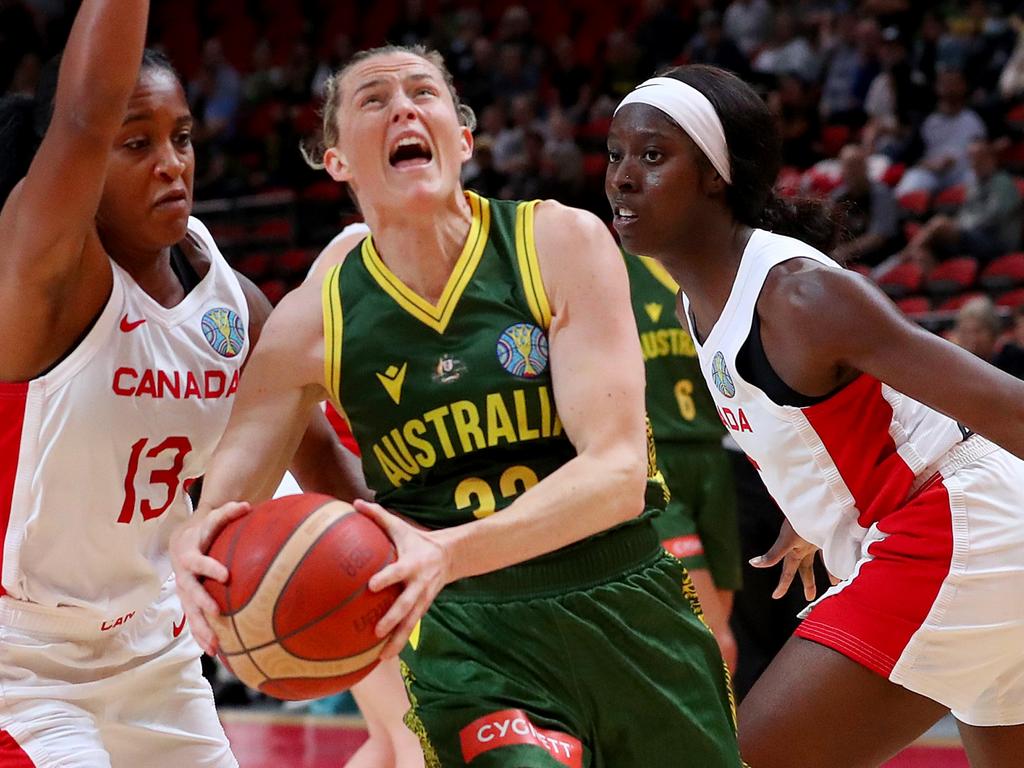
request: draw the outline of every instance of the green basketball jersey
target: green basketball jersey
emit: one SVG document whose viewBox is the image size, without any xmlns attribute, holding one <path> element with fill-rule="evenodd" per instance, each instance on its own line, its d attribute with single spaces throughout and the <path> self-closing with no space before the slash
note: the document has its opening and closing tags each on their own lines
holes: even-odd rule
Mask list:
<svg viewBox="0 0 1024 768">
<path fill-rule="evenodd" d="M 654 259 L 623 253 L 629 277 L 632 303 L 640 337 L 647 375 L 646 400 L 648 415 L 652 423 L 655 440 L 659 445 L 668 441 L 691 442 L 720 440 L 725 431 L 704 383 L 691 336 L 676 317 L 676 296 L 679 288 L 666 270 Z"/>
<path fill-rule="evenodd" d="M 323 290 L 326 384 L 333 400 L 348 421 L 361 450 L 365 476 L 379 503 L 431 528 L 452 526 L 487 516 L 509 505 L 519 495 L 574 457 L 576 450 L 563 432 L 552 393 L 547 332 L 552 318 L 534 247 L 533 226 L 536 202 L 493 201 L 467 192 L 473 219 L 466 243 L 436 306 L 409 290 L 383 263 L 370 236 L 327 274 Z"/>
</svg>

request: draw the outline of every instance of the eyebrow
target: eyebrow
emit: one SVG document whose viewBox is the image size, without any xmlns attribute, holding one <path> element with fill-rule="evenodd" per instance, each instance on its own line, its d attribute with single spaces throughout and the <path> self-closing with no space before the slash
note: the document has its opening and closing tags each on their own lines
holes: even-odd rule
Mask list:
<svg viewBox="0 0 1024 768">
<path fill-rule="evenodd" d="M 153 111 L 142 111 L 128 114 L 123 120 L 122 127 L 131 123 L 145 121 L 153 118 Z M 175 119 L 175 125 L 189 124 L 194 122 L 194 117 L 190 114 L 184 114 Z"/>
<path fill-rule="evenodd" d="M 358 86 L 353 93 L 353 99 L 361 92 L 387 83 L 387 78 L 375 78 Z M 403 82 L 417 82 L 426 80 L 433 81 L 435 76 L 428 72 L 411 73 L 403 78 Z"/>
</svg>

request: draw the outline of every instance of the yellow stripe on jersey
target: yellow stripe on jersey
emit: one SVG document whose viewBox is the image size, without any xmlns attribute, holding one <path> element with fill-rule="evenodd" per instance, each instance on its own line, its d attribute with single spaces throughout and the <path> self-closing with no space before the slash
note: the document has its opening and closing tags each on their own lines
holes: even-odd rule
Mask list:
<svg viewBox="0 0 1024 768">
<path fill-rule="evenodd" d="M 376 250 L 372 236 L 365 239 L 362 244 L 362 256 L 367 270 L 384 291 L 394 299 L 398 305 L 415 318 L 439 333 L 443 334 L 463 293 L 468 285 L 480 261 L 488 240 L 490 224 L 489 200 L 467 191 L 466 196 L 472 210 L 472 223 L 464 248 L 455 265 L 437 305 L 432 304 L 407 287 L 383 262 Z"/>
<path fill-rule="evenodd" d="M 650 257 L 640 256 L 638 260 L 650 271 L 652 275 L 675 296 L 679 290 L 679 286 L 665 268 L 657 261 Z"/>
<path fill-rule="evenodd" d="M 340 262 L 329 270 L 322 284 L 322 307 L 324 334 L 324 366 L 325 386 L 332 400 L 340 407 L 340 376 L 342 353 L 343 319 L 340 290 L 340 276 L 341 266 Z"/>
<path fill-rule="evenodd" d="M 534 232 L 535 209 L 539 201 L 534 200 L 522 203 L 517 207 L 515 233 L 516 252 L 525 295 L 531 312 L 539 325 L 545 330 L 549 329 L 551 322 L 551 310 L 543 283 L 535 245 Z"/>
</svg>

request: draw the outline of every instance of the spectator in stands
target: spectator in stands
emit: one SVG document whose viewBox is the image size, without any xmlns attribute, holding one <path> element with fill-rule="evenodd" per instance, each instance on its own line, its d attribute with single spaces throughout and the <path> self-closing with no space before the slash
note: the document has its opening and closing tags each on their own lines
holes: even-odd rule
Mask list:
<svg viewBox="0 0 1024 768">
<path fill-rule="evenodd" d="M 640 55 L 640 71 L 645 72 L 657 71 L 677 59 L 691 35 L 691 31 L 687 30 L 679 14 L 678 3 L 669 3 L 665 0 L 644 0 L 642 16 L 637 24 L 634 36 Z"/>
<path fill-rule="evenodd" d="M 782 140 L 783 165 L 808 168 L 821 158 L 816 145 L 819 134 L 819 120 L 816 102 L 808 82 L 796 74 L 785 74 L 778 78 L 778 87 L 768 95 L 768 104 L 779 123 Z"/>
<path fill-rule="evenodd" d="M 996 366 L 1020 379 L 1024 379 L 1024 303 L 1014 309 L 1012 316 L 1012 336 L 1002 347 L 997 354 L 994 362 Z"/>
<path fill-rule="evenodd" d="M 723 19 L 723 28 L 725 36 L 730 40 L 750 59 L 766 41 L 768 33 L 771 28 L 772 10 L 768 0 L 732 0 L 726 9 Z"/>
<path fill-rule="evenodd" d="M 475 141 L 472 161 L 464 165 L 465 181 L 465 186 L 470 189 L 485 197 L 499 197 L 502 191 L 508 184 L 508 177 L 495 168 L 493 149 L 494 142 L 490 137 L 485 135 Z"/>
<path fill-rule="evenodd" d="M 640 56 L 636 44 L 628 33 L 621 29 L 614 29 L 607 37 L 603 56 L 604 70 L 601 86 L 602 92 L 616 99 L 623 97 L 641 80 L 643 71 L 640 67 Z"/>
<path fill-rule="evenodd" d="M 968 153 L 974 175 L 968 184 L 964 203 L 952 217 L 941 214 L 932 217 L 911 239 L 904 253 L 904 259 L 915 261 L 928 268 L 937 258 L 958 254 L 967 254 L 984 261 L 1019 247 L 1022 227 L 1021 198 L 1013 178 L 999 167 L 991 144 L 982 139 L 970 142 Z"/>
<path fill-rule="evenodd" d="M 554 54 L 548 67 L 551 86 L 556 90 L 558 104 L 574 122 L 579 123 L 584 118 L 593 98 L 592 77 L 591 70 L 578 61 L 576 48 L 570 36 L 563 35 L 555 42 L 553 50 Z"/>
<path fill-rule="evenodd" d="M 925 120 L 921 128 L 921 136 L 924 146 L 923 158 L 905 173 L 896 190 L 897 196 L 916 191 L 924 191 L 934 194 L 954 185 L 965 183 L 971 170 L 966 148 L 972 141 L 986 138 L 986 127 L 978 115 L 966 105 L 968 85 L 962 73 L 955 70 L 943 70 L 936 81 L 937 108 Z"/>
<path fill-rule="evenodd" d="M 429 16 L 425 12 L 422 0 L 404 0 L 400 16 L 390 28 L 387 37 L 389 41 L 396 44 L 409 46 L 421 43 L 430 43 L 433 26 Z"/>
<path fill-rule="evenodd" d="M 998 82 L 999 95 L 1006 101 L 1014 101 L 1024 97 L 1024 26 L 1018 17 L 1014 21 L 1017 31 L 1016 44 L 1009 59 L 1001 72 Z"/>
<path fill-rule="evenodd" d="M 897 27 L 888 27 L 882 31 L 879 57 L 882 70 L 872 81 L 865 98 L 864 109 L 867 119 L 862 131 L 862 142 L 870 154 L 883 154 L 894 162 L 902 160 L 909 150 L 913 135 L 912 131 L 920 122 L 927 108 L 925 104 L 928 96 L 912 79 L 906 45 Z"/>
<path fill-rule="evenodd" d="M 211 38 L 204 44 L 202 67 L 197 77 L 189 83 L 188 96 L 193 113 L 199 122 L 193 133 L 193 141 L 197 143 L 218 142 L 233 135 L 242 92 L 241 78 L 238 72 L 226 59 L 219 38 Z"/>
<path fill-rule="evenodd" d="M 1001 321 L 992 300 L 986 296 L 978 296 L 966 302 L 957 314 L 955 324 L 951 334 L 951 340 L 961 347 L 988 362 L 993 362 L 995 355 L 995 347 L 1001 328 Z"/>
<path fill-rule="evenodd" d="M 724 35 L 721 16 L 715 9 L 708 9 L 701 14 L 699 23 L 700 29 L 699 33 L 693 37 L 687 50 L 687 58 L 690 63 L 708 64 L 723 68 L 745 77 L 749 69 L 749 62 L 733 41 Z"/>
<path fill-rule="evenodd" d="M 879 71 L 879 57 L 880 32 L 876 21 L 869 17 L 858 22 L 852 13 L 839 14 L 836 22 L 838 39 L 830 54 L 826 65 L 819 109 L 823 122 L 859 126 L 865 122 L 864 102 L 869 87 Z"/>
<path fill-rule="evenodd" d="M 763 75 L 780 76 L 793 73 L 806 81 L 813 81 L 818 77 L 820 65 L 814 50 L 806 38 L 799 33 L 797 19 L 790 11 L 780 9 L 775 14 L 772 37 L 752 60 L 752 70 Z"/>
<path fill-rule="evenodd" d="M 888 185 L 869 178 L 867 162 L 868 154 L 861 145 L 851 144 L 843 148 L 839 157 L 842 170 L 842 184 L 832 192 L 833 200 L 846 208 L 847 235 L 833 251 L 833 257 L 841 263 L 856 261 L 873 267 L 899 248 L 899 207 Z"/>
</svg>

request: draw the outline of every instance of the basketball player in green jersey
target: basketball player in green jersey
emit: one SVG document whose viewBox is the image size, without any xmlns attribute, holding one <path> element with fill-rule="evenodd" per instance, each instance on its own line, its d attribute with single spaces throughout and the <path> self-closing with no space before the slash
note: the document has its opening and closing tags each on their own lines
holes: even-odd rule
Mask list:
<svg viewBox="0 0 1024 768">
<path fill-rule="evenodd" d="M 357 502 L 357 508 L 384 528 L 396 544 L 399 558 L 370 579 L 371 590 L 402 582 L 405 590 L 376 627 L 388 658 L 400 652 L 411 700 L 407 721 L 420 736 L 427 765 L 482 768 L 647 767 L 683 760 L 703 768 L 740 767 L 728 689 L 715 642 L 686 598 L 682 565 L 662 550 L 647 509 L 665 493 L 659 482 L 647 482 L 653 462 L 645 427 L 642 360 L 621 257 L 605 226 L 593 215 L 550 202 L 516 203 L 484 199 L 462 190 L 459 172 L 472 153 L 471 114 L 460 106 L 441 58 L 423 51 L 387 47 L 357 55 L 334 81 L 325 108 L 325 166 L 333 178 L 351 185 L 373 235 L 328 274 L 321 290 L 300 288 L 278 305 L 243 380 L 229 426 L 213 460 L 200 510 L 173 538 L 173 559 L 196 638 L 210 652 L 217 646 L 205 616 L 217 609 L 196 578 L 227 579 L 225 566 L 202 554 L 218 527 L 271 494 L 317 401 L 329 396 L 345 414 L 361 447 L 365 475 L 378 503 Z"/>
<path fill-rule="evenodd" d="M 652 424 L 659 466 L 671 495 L 665 511 L 653 521 L 664 547 L 684 563 L 696 588 L 706 620 L 712 630 L 730 670 L 736 672 L 737 644 L 729 626 L 733 592 L 741 586 L 741 564 L 732 471 L 721 442 L 725 431 L 700 372 L 692 339 L 676 318 L 675 307 L 678 286 L 664 268 L 654 260 L 624 252 L 634 313 L 637 323 L 646 370 L 646 409 Z"/>
</svg>

